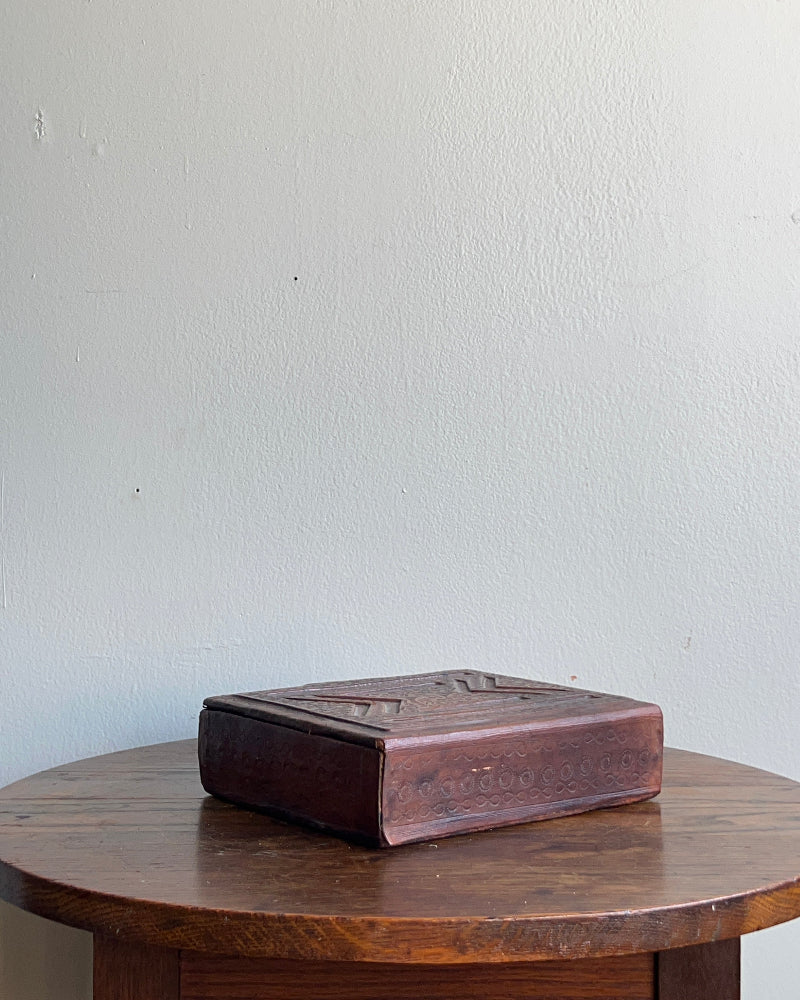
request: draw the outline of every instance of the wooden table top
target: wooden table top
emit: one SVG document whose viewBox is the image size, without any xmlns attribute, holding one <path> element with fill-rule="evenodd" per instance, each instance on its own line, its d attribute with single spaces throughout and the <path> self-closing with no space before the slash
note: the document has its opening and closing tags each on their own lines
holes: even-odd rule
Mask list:
<svg viewBox="0 0 800 1000">
<path fill-rule="evenodd" d="M 443 964 L 585 957 L 658 950 L 736 936 L 800 916 L 800 783 L 727 761 L 675 750 L 665 752 L 664 790 L 656 800 L 564 818 L 383 850 L 364 848 L 312 831 L 290 826 L 207 797 L 199 783 L 194 740 L 109 754 L 43 772 L 0 790 L 0 896 L 24 909 L 101 934 L 168 947 L 215 953 L 286 958 Z"/>
</svg>

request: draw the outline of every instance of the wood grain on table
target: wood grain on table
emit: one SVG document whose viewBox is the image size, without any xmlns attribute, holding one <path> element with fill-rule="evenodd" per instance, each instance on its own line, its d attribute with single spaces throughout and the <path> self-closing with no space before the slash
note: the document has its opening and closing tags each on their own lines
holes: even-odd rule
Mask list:
<svg viewBox="0 0 800 1000">
<path fill-rule="evenodd" d="M 379 851 L 278 822 L 205 796 L 199 783 L 194 740 L 116 753 L 53 769 L 0 791 L 0 896 L 30 911 L 115 939 L 189 951 L 265 958 L 416 964 L 501 963 L 546 959 L 577 959 L 648 952 L 732 938 L 800 915 L 800 784 L 744 766 L 682 751 L 666 751 L 663 792 L 656 800 L 571 817 Z"/>
</svg>

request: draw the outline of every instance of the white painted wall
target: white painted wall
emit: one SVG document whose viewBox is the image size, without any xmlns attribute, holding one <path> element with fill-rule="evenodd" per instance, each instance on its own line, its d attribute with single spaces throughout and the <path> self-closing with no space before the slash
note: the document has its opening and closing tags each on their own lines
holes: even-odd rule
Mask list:
<svg viewBox="0 0 800 1000">
<path fill-rule="evenodd" d="M 800 69 L 800 0 L 687 0 L 670 4 L 515 0 L 253 0 L 135 3 L 106 0 L 4 0 L 0 44 L 0 381 L 0 669 L 3 695 L 0 784 L 69 758 L 190 735 L 204 694 L 317 680 L 454 667 L 485 668 L 656 699 L 666 711 L 668 743 L 752 762 L 800 779 L 799 549 Z M 86 1000 L 89 987 L 89 937 L 3 908 L 0 924 L 0 995 L 7 1000 Z M 790 997 L 800 974 L 796 929 L 756 934 L 745 946 L 745 1000 Z"/>
</svg>

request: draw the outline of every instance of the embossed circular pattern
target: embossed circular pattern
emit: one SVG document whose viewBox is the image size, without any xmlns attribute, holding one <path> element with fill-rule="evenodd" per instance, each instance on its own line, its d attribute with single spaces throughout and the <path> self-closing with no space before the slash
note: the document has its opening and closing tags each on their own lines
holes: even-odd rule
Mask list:
<svg viewBox="0 0 800 1000">
<path fill-rule="evenodd" d="M 477 751 L 470 747 L 458 747 L 434 757 L 421 754 L 406 758 L 399 773 L 389 770 L 386 802 L 392 810 L 395 798 L 400 805 L 395 815 L 396 821 L 410 824 L 423 822 L 434 816 L 461 815 L 513 809 L 530 805 L 578 798 L 611 790 L 644 787 L 653 781 L 651 770 L 657 766 L 658 758 L 645 747 L 626 747 L 627 733 L 610 728 L 586 733 L 578 739 L 555 740 L 517 739 L 491 750 Z M 424 778 L 416 783 L 404 779 L 402 770 L 423 774 L 438 768 L 444 771 L 435 782 Z M 597 763 L 586 753 L 589 746 L 610 746 Z"/>
</svg>

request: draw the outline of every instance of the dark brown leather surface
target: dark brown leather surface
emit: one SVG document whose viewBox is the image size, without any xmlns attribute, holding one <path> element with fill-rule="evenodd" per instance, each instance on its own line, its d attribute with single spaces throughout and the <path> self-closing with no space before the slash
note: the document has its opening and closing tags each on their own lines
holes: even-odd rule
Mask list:
<svg viewBox="0 0 800 1000">
<path fill-rule="evenodd" d="M 453 671 L 413 676 L 341 682 L 209 698 L 201 716 L 199 754 L 202 782 L 207 791 L 231 801 L 383 847 L 653 798 L 660 790 L 664 726 L 658 707 L 622 697 L 472 671 Z"/>
</svg>

